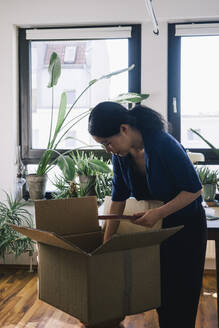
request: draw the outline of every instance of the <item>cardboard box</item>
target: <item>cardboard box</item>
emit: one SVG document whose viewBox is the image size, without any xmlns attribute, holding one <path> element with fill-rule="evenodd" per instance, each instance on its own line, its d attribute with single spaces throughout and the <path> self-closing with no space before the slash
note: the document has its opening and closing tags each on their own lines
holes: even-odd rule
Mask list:
<svg viewBox="0 0 219 328">
<path fill-rule="evenodd" d="M 35 202 L 36 222 L 37 229 L 13 226 L 17 231 L 39 242 L 39 298 L 61 310 L 72 315 L 86 324 L 93 325 L 114 319 L 122 318 L 126 315 L 140 313 L 160 306 L 160 243 L 178 231 L 181 227 L 140 232 L 133 234 L 115 235 L 107 243 L 102 244 L 103 234 L 99 227 L 98 220 L 97 202 L 95 197 L 78 198 L 55 200 L 43 200 Z"/>
</svg>

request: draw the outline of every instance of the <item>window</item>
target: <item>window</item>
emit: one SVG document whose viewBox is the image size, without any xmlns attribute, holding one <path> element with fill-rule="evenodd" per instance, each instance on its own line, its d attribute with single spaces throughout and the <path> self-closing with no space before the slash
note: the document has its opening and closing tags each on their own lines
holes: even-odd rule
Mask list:
<svg viewBox="0 0 219 328">
<path fill-rule="evenodd" d="M 76 52 L 77 46 L 75 45 L 71 45 L 73 46 L 66 46 L 65 48 L 64 59 L 64 63 L 74 63 L 76 58 Z"/>
<path fill-rule="evenodd" d="M 56 121 L 61 93 L 66 90 L 68 109 L 91 80 L 113 71 L 125 68 L 134 63 L 136 67 L 131 71 L 99 82 L 88 90 L 81 98 L 72 112 L 70 119 L 81 114 L 101 101 L 112 99 L 120 93 L 131 92 L 140 92 L 141 72 L 140 68 L 141 56 L 141 25 L 122 26 L 69 28 L 31 29 L 19 29 L 19 39 L 20 115 L 20 140 L 22 148 L 22 158 L 25 164 L 36 164 L 46 146 L 48 139 L 51 108 L 51 89 L 47 88 L 49 76 L 48 69 L 50 56 L 55 50 L 61 59 L 62 73 L 57 85 L 54 89 L 54 126 Z M 68 132 L 67 138 L 60 143 L 60 152 L 80 146 L 80 140 L 94 147 L 100 154 L 104 153 L 88 134 L 86 118 L 76 125 L 74 130 Z"/>
<path fill-rule="evenodd" d="M 200 138 L 190 131 L 190 128 L 195 129 L 217 148 L 219 148 L 219 99 L 218 95 L 219 85 L 218 79 L 219 73 L 219 65 L 218 61 L 219 53 L 219 24 L 215 23 L 210 24 L 202 23 L 196 24 L 169 24 L 168 65 L 168 114 L 169 120 L 172 124 L 174 136 L 183 144 L 183 146 L 193 152 L 201 152 L 205 154 L 206 164 L 219 164 L 219 159 L 208 145 Z"/>
<path fill-rule="evenodd" d="M 75 102 L 76 98 L 76 90 L 66 90 L 68 91 L 64 91 L 66 92 L 67 102 L 68 105 L 71 105 Z"/>
</svg>

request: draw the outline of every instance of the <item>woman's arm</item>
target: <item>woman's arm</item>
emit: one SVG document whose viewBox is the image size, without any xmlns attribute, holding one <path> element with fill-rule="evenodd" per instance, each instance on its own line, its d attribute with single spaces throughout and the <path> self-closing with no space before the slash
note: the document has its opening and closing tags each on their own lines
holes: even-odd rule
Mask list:
<svg viewBox="0 0 219 328">
<path fill-rule="evenodd" d="M 166 217 L 185 207 L 191 203 L 201 195 L 202 190 L 200 190 L 195 193 L 188 192 L 186 191 L 182 191 L 173 199 L 159 208 L 161 214 L 164 219 Z"/>
<path fill-rule="evenodd" d="M 104 243 L 111 238 L 111 237 L 117 230 L 120 222 L 118 221 L 110 221 L 108 220 L 106 224 L 106 229 L 104 235 Z M 122 215 L 125 207 L 126 201 L 112 201 L 110 209 L 110 213 L 108 214 L 115 214 Z"/>
<path fill-rule="evenodd" d="M 163 219 L 168 216 L 178 211 L 191 203 L 197 198 L 201 195 L 201 190 L 200 190 L 195 193 L 193 193 L 185 191 L 181 191 L 177 196 L 167 203 L 158 208 L 148 210 L 148 211 L 144 213 L 143 212 L 141 217 L 133 222 L 133 223 L 149 227 L 153 227 L 153 225 L 161 219 Z"/>
</svg>

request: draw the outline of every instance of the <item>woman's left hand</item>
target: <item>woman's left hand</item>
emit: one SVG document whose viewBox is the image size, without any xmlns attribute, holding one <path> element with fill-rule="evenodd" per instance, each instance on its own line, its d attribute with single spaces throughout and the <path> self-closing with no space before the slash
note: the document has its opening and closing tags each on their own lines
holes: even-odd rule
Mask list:
<svg viewBox="0 0 219 328">
<path fill-rule="evenodd" d="M 159 210 L 159 208 L 154 208 L 156 209 L 151 209 L 145 212 L 139 213 L 134 214 L 134 216 L 138 216 L 139 217 L 135 220 L 130 221 L 134 224 L 140 225 L 148 227 L 153 227 L 161 218 L 162 220 L 162 216 Z"/>
</svg>

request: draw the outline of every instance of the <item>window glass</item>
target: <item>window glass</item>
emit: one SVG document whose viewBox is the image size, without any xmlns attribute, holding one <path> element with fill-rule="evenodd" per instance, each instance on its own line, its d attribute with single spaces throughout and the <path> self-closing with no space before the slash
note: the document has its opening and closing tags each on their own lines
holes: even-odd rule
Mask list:
<svg viewBox="0 0 219 328">
<path fill-rule="evenodd" d="M 219 36 L 198 36 L 192 37 L 181 37 L 181 141 L 185 148 L 209 148 L 209 146 L 200 138 L 190 131 L 190 128 L 195 129 L 217 148 L 219 148 L 219 99 L 218 95 L 219 85 L 219 66 L 218 62 L 219 54 Z"/>
<path fill-rule="evenodd" d="M 62 69 L 61 76 L 57 84 L 54 88 L 54 99 L 53 128 L 55 128 L 60 100 L 61 94 L 64 90 L 67 94 L 67 109 L 69 109 L 73 103 L 88 85 L 90 81 L 110 72 L 128 67 L 128 39 L 115 39 L 110 40 L 68 41 L 31 41 L 31 50 L 32 98 L 31 100 L 32 110 L 32 149 L 46 149 L 49 136 L 49 126 L 51 113 L 52 95 L 52 89 L 47 87 L 49 79 L 48 68 L 50 56 L 54 51 L 58 54 L 61 60 Z M 77 116 L 87 112 L 87 110 L 102 101 L 111 100 L 119 94 L 128 92 L 128 73 L 126 72 L 109 79 L 102 80 L 88 90 L 80 99 L 69 116 L 69 120 L 76 120 Z M 81 140 L 87 144 L 92 145 L 96 145 L 87 130 L 87 124 L 88 116 L 76 124 L 74 128 L 69 131 L 59 146 L 60 149 L 77 148 L 82 146 Z M 68 129 L 69 125 L 67 125 L 63 133 Z M 99 149 L 99 144 L 95 146 Z"/>
</svg>

